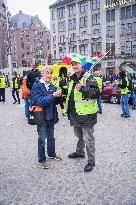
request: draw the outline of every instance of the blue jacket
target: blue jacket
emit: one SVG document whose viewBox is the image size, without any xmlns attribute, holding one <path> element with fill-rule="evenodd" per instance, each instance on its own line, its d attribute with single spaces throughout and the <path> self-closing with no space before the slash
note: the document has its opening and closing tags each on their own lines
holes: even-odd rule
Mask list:
<svg viewBox="0 0 136 205">
<path fill-rule="evenodd" d="M 34 84 L 31 91 L 32 101 L 32 105 L 42 106 L 45 107 L 45 121 L 46 121 L 50 120 L 54 122 L 54 124 L 58 122 L 59 118 L 58 119 L 58 114 L 56 104 L 57 100 L 56 97 L 53 96 L 53 94 L 57 89 L 52 83 L 50 84 L 48 92 L 46 89 L 45 85 L 38 80 L 34 83 Z"/>
</svg>

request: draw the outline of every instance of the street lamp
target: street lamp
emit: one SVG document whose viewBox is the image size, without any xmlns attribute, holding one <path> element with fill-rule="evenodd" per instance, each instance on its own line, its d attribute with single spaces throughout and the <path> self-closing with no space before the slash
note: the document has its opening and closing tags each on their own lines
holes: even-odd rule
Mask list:
<svg viewBox="0 0 136 205">
<path fill-rule="evenodd" d="M 10 88 L 12 91 L 12 66 L 11 51 L 11 46 L 10 37 L 9 22 L 9 14 L 7 4 L 7 0 L 4 0 L 4 3 L 2 5 L 5 10 L 6 16 L 7 30 L 7 35 L 8 49 L 8 65 L 10 76 Z"/>
</svg>

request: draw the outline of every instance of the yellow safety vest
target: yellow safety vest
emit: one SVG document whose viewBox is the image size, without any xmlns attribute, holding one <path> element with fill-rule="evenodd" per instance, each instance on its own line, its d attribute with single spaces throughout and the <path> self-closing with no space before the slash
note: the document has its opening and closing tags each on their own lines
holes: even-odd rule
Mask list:
<svg viewBox="0 0 136 205">
<path fill-rule="evenodd" d="M 100 77 L 93 77 L 96 79 L 100 92 L 102 92 L 102 78 Z"/>
<path fill-rule="evenodd" d="M 0 88 L 6 88 L 6 80 L 4 76 L 1 76 L 0 79 Z"/>
<path fill-rule="evenodd" d="M 123 95 L 127 94 L 129 90 L 128 89 L 127 87 L 123 89 L 121 87 L 121 95 Z M 127 86 L 129 86 L 129 82 L 127 77 L 125 78 L 127 82 Z M 120 82 L 122 85 L 122 80 Z"/>
<path fill-rule="evenodd" d="M 97 113 L 98 108 L 97 105 L 97 99 L 93 99 L 89 98 L 90 99 L 84 99 L 82 94 L 81 92 L 76 90 L 76 87 L 74 90 L 74 96 L 75 106 L 76 112 L 78 115 L 82 115 L 93 114 Z M 69 85 L 67 99 L 66 97 L 66 101 L 67 111 L 68 109 L 68 103 L 69 99 L 72 89 L 74 82 L 73 80 L 72 80 Z M 79 82 L 82 86 L 84 82 L 84 77 L 83 76 Z"/>
<path fill-rule="evenodd" d="M 18 89 L 19 88 L 18 79 L 17 77 L 15 80 L 15 87 L 13 88 Z M 13 79 L 12 81 L 12 89 L 13 87 Z"/>
<path fill-rule="evenodd" d="M 134 88 L 136 88 L 136 80 L 134 80 L 133 85 Z"/>
</svg>

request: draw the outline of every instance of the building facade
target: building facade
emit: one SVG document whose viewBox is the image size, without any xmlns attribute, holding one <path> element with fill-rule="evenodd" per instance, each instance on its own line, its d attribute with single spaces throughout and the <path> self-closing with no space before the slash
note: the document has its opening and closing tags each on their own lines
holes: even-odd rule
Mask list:
<svg viewBox="0 0 136 205">
<path fill-rule="evenodd" d="M 105 74 L 110 74 L 110 72 L 117 73 L 120 65 L 127 64 L 136 65 L 136 0 L 66 0 L 57 0 L 56 3 L 50 6 L 50 15 L 51 23 L 50 21 L 51 35 L 51 51 L 54 61 L 58 62 L 62 61 L 63 56 L 67 53 L 74 52 L 84 55 L 94 56 L 101 53 L 104 54 L 108 52 L 107 56 L 101 61 L 101 66 Z"/>
<path fill-rule="evenodd" d="M 41 21 L 38 16 L 34 17 L 26 14 L 23 14 L 22 11 L 18 11 L 20 12 L 16 15 L 10 18 L 10 37 L 11 45 L 12 61 L 13 67 L 29 67 L 31 63 L 32 64 L 41 64 L 45 65 L 46 63 L 50 63 L 50 33 L 48 29 L 46 27 Z"/>
<path fill-rule="evenodd" d="M 7 28 L 6 15 L 6 11 L 5 7 L 4 0 L 0 0 L 0 69 L 4 69 L 2 68 L 7 67 Z"/>
</svg>

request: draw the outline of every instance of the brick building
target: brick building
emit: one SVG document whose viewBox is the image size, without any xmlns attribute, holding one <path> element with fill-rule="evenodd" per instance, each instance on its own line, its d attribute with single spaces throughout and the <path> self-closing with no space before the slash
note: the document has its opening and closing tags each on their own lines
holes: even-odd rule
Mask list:
<svg viewBox="0 0 136 205">
<path fill-rule="evenodd" d="M 50 59 L 50 33 L 49 31 L 39 18 L 40 17 L 36 16 L 35 17 L 25 14 L 22 11 L 18 11 L 20 12 L 16 15 L 10 18 L 10 33 L 11 39 L 10 37 L 11 43 L 12 57 L 12 61 L 13 67 L 28 67 L 31 63 L 46 64 Z"/>
<path fill-rule="evenodd" d="M 6 18 L 6 14 L 5 9 L 4 0 L 0 0 L 0 69 L 5 68 L 3 67 L 7 67 L 7 51 L 6 47 L 7 43 L 7 34 L 6 30 L 7 30 Z"/>
</svg>

